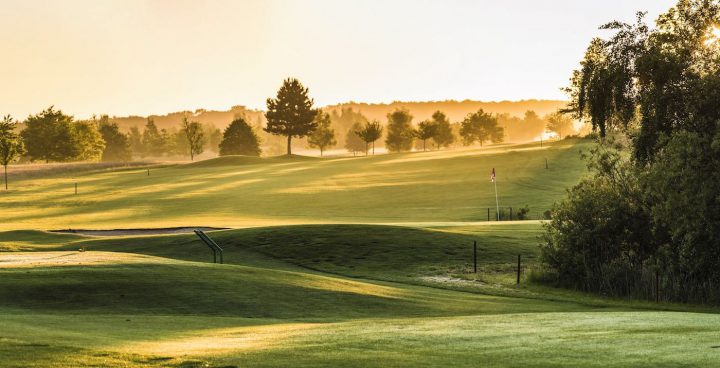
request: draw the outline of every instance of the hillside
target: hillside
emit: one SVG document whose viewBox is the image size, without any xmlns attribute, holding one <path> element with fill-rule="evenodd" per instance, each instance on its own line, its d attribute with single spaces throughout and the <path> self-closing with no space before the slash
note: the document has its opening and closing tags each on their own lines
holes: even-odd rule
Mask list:
<svg viewBox="0 0 720 368">
<path fill-rule="evenodd" d="M 17 189 L 3 194 L 3 209 L 0 213 L 0 229 L 128 228 L 149 227 L 198 226 L 229 227 L 300 223 L 405 223 L 409 222 L 482 221 L 495 218 L 495 192 L 488 176 L 493 168 L 497 170 L 499 203 L 508 219 L 512 206 L 515 218 L 520 207 L 528 206 L 530 219 L 538 219 L 586 170 L 578 152 L 593 144 L 586 140 L 563 140 L 545 144 L 499 145 L 460 150 L 406 153 L 350 158 L 319 158 L 295 157 L 255 158 L 231 157 L 150 169 L 150 176 L 146 168 L 61 175 L 34 180 L 22 180 L 13 185 Z M 74 183 L 78 184 L 78 195 L 74 194 Z"/>
</svg>

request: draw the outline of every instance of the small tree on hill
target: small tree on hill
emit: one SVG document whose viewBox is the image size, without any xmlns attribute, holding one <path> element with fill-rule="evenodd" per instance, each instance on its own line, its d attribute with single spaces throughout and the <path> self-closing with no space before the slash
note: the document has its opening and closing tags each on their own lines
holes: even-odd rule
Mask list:
<svg viewBox="0 0 720 368">
<path fill-rule="evenodd" d="M 199 122 L 191 122 L 185 117 L 183 121 L 181 133 L 185 136 L 187 142 L 190 155 L 192 161 L 196 155 L 200 154 L 204 151 L 205 141 L 205 137 L 202 126 Z"/>
<path fill-rule="evenodd" d="M 308 91 L 297 79 L 286 79 L 279 90 L 275 99 L 271 98 L 267 99 L 267 106 L 268 110 L 265 115 L 267 120 L 267 125 L 264 129 L 266 132 L 287 137 L 287 154 L 291 155 L 291 143 L 292 137 L 303 137 L 309 135 L 316 127 L 318 123 L 314 120 L 319 111 L 313 108 L 313 100 L 309 98 Z"/>
<path fill-rule="evenodd" d="M 355 156 L 356 152 L 361 152 L 367 148 L 366 144 L 360 136 L 356 133 L 363 129 L 362 125 L 358 121 L 351 126 L 346 135 L 346 140 L 344 148 L 350 152 Z"/>
<path fill-rule="evenodd" d="M 259 140 L 256 134 L 252 128 L 242 117 L 238 117 L 224 130 L 222 140 L 219 145 L 219 152 L 220 156 L 237 155 L 258 156 L 262 153 L 259 144 Z"/>
<path fill-rule="evenodd" d="M 316 116 L 315 121 L 317 125 L 315 129 L 308 137 L 308 145 L 311 147 L 320 149 L 320 156 L 322 157 L 325 149 L 336 145 L 335 132 L 331 127 L 331 119 L 329 114 L 320 111 Z"/>
<path fill-rule="evenodd" d="M 0 164 L 2 164 L 4 168 L 4 174 L 5 190 L 8 190 L 8 185 L 7 166 L 21 156 L 25 151 L 23 143 L 19 136 L 15 131 L 17 124 L 11 116 L 6 115 L 0 123 Z"/>
<path fill-rule="evenodd" d="M 412 147 L 414 136 L 414 131 L 411 124 L 412 117 L 407 109 L 397 109 L 387 115 L 388 121 L 388 133 L 385 142 L 387 149 L 391 152 L 409 151 Z"/>
<path fill-rule="evenodd" d="M 496 117 L 479 109 L 477 112 L 468 114 L 461 124 L 460 134 L 463 139 L 463 144 L 468 145 L 479 142 L 482 147 L 484 141 L 491 141 L 494 143 L 502 142 L 503 138 L 503 128 L 498 126 L 498 122 Z"/>
<path fill-rule="evenodd" d="M 422 141 L 423 151 L 426 151 L 426 142 L 427 140 L 435 137 L 437 133 L 437 126 L 434 121 L 428 120 L 419 123 L 416 132 L 416 136 Z"/>
<path fill-rule="evenodd" d="M 364 141 L 365 145 L 365 154 L 368 155 L 368 145 L 372 143 L 372 153 L 374 156 L 374 145 L 375 141 L 381 137 L 383 132 L 383 128 L 380 123 L 376 120 L 371 122 L 367 122 L 363 128 L 355 133 L 358 136 Z"/>
<path fill-rule="evenodd" d="M 444 113 L 437 111 L 432 115 L 432 121 L 434 122 L 436 129 L 436 134 L 432 138 L 435 144 L 438 149 L 442 147 L 447 147 L 455 142 L 455 135 L 453 134 L 453 130 L 449 120 Z"/>
</svg>

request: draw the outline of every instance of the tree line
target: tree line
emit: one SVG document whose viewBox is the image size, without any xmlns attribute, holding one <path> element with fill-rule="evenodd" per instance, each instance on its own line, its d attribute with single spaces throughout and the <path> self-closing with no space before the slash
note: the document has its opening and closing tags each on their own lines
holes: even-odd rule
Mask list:
<svg viewBox="0 0 720 368">
<path fill-rule="evenodd" d="M 588 154 L 590 174 L 570 190 L 566 199 L 556 204 L 546 229 L 541 251 L 547 279 L 565 286 L 612 295 L 685 302 L 720 303 L 720 185 L 720 64 L 720 41 L 713 31 L 720 22 L 720 3 L 698 0 L 683 0 L 657 19 L 655 28 L 645 24 L 643 13 L 639 13 L 635 24 L 612 22 L 601 27 L 614 32 L 609 39 L 596 38 L 592 40 L 567 90 L 572 99 L 567 112 L 591 124 L 598 136 L 599 145 Z"/>
<path fill-rule="evenodd" d="M 37 114 L 31 115 L 20 124 L 11 117 L 7 116 L 0 127 L 0 161 L 7 172 L 7 165 L 21 157 L 28 161 L 61 162 L 84 161 L 126 162 L 134 159 L 185 156 L 193 159 L 208 150 L 220 155 L 249 155 L 258 156 L 262 154 L 260 131 L 285 139 L 286 153 L 292 155 L 292 138 L 305 138 L 309 148 L 318 148 L 322 157 L 326 150 L 337 145 L 340 137 L 344 137 L 344 148 L 353 153 L 375 153 L 375 143 L 385 135 L 384 146 L 389 152 L 446 148 L 457 143 L 466 145 L 502 142 L 506 136 L 508 116 L 486 113 L 482 109 L 468 114 L 461 122 L 451 123 L 443 112 L 437 111 L 428 119 L 413 125 L 413 117 L 407 109 L 399 108 L 387 114 L 387 122 L 383 124 L 377 120 L 369 121 L 359 112 L 348 109 L 328 113 L 316 108 L 307 88 L 296 79 L 290 78 L 284 81 L 275 98 L 267 98 L 266 126 L 250 125 L 242 116 L 238 116 L 222 131 L 211 124 L 203 124 L 192 120 L 192 113 L 183 117 L 179 128 L 159 129 L 150 116 L 142 130 L 136 125 L 124 132 L 106 114 L 86 120 L 78 120 L 51 106 Z M 538 122 L 560 133 L 573 124 L 570 120 L 557 114 L 543 120 L 531 111 L 516 124 L 529 127 Z M 340 125 L 340 131 L 336 131 L 333 125 Z"/>
</svg>

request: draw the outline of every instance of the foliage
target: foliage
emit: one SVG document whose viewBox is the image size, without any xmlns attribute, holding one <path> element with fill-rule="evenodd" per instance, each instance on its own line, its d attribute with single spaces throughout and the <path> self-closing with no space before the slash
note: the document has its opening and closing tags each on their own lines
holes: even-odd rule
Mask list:
<svg viewBox="0 0 720 368">
<path fill-rule="evenodd" d="M 449 146 L 455 142 L 455 136 L 451 125 L 449 120 L 444 113 L 440 111 L 436 111 L 432 116 L 432 121 L 435 126 L 435 133 L 432 138 L 437 148 L 445 147 Z"/>
<path fill-rule="evenodd" d="M 232 121 L 230 125 L 224 130 L 222 140 L 219 145 L 219 152 L 220 156 L 233 155 L 259 156 L 262 153 L 259 145 L 259 140 L 254 130 L 241 116 Z"/>
<path fill-rule="evenodd" d="M 88 121 L 79 121 L 74 124 L 75 132 L 79 146 L 79 154 L 72 160 L 83 161 L 97 161 L 101 158 L 106 147 L 106 142 L 98 129 L 101 123 L 107 123 L 108 118 L 105 114 L 99 120 L 93 116 L 93 119 Z"/>
<path fill-rule="evenodd" d="M 287 154 L 291 155 L 291 141 L 292 137 L 303 137 L 308 135 L 318 126 L 315 118 L 319 111 L 313 108 L 313 101 L 308 94 L 308 89 L 303 86 L 297 79 L 289 78 L 283 81 L 283 84 L 278 91 L 275 99 L 267 98 L 267 111 L 265 115 L 267 120 L 267 125 L 264 129 L 266 132 L 287 137 Z"/>
<path fill-rule="evenodd" d="M 414 131 L 411 124 L 412 116 L 407 109 L 401 108 L 387 114 L 388 123 L 387 127 L 388 131 L 385 142 L 386 149 L 391 152 L 398 152 L 411 150 L 414 137 Z"/>
<path fill-rule="evenodd" d="M 354 132 L 356 131 L 355 126 L 356 123 L 362 125 L 369 121 L 360 111 L 356 111 L 351 107 L 342 107 L 339 113 L 337 110 L 332 110 L 330 114 L 333 126 L 338 134 L 336 140 L 346 142 L 353 140 L 358 140 L 358 138 Z M 354 151 L 346 146 L 345 148 L 351 152 L 361 152 L 364 148 L 364 143 L 358 141 L 359 145 Z"/>
<path fill-rule="evenodd" d="M 191 160 L 192 161 L 196 155 L 203 153 L 206 140 L 202 125 L 198 122 L 190 121 L 186 118 L 183 118 L 182 129 L 179 133 L 186 138 L 187 148 L 189 152 Z"/>
<path fill-rule="evenodd" d="M 223 134 L 212 122 L 207 124 L 203 124 L 203 128 L 205 137 L 207 137 L 206 142 L 206 146 L 211 152 L 219 153 L 219 145 L 223 138 Z"/>
<path fill-rule="evenodd" d="M 130 140 L 128 136 L 121 132 L 117 123 L 110 123 L 106 116 L 101 120 L 99 130 L 103 140 L 105 141 L 105 146 L 102 155 L 102 162 L 126 162 L 132 160 L 132 153 Z"/>
<path fill-rule="evenodd" d="M 351 127 L 345 135 L 346 139 L 345 143 L 344 148 L 355 155 L 357 151 L 358 152 L 366 151 L 367 147 L 366 142 L 356 133 L 363 129 L 362 125 L 358 121 L 351 126 Z"/>
<path fill-rule="evenodd" d="M 611 131 L 619 131 L 630 138 L 630 147 L 626 148 L 611 137 L 594 151 L 590 161 L 593 174 L 571 190 L 568 197 L 554 208 L 546 230 L 543 259 L 563 283 L 589 290 L 612 294 L 651 297 L 656 292 L 648 291 L 650 284 L 660 281 L 657 287 L 665 300 L 720 303 L 720 237 L 720 189 L 717 184 L 720 179 L 720 104 L 720 43 L 707 43 L 706 34 L 720 19 L 720 3 L 704 1 L 684 0 L 658 19 L 657 29 L 648 29 L 640 13 L 635 26 L 613 21 L 602 28 L 616 31 L 609 41 L 594 39 L 568 89 L 572 98 L 570 109 L 578 118 L 588 118 L 601 137 L 609 136 Z"/>
<path fill-rule="evenodd" d="M 491 141 L 494 143 L 502 142 L 503 138 L 503 128 L 498 126 L 498 122 L 497 118 L 488 113 L 485 113 L 481 108 L 477 112 L 468 114 L 461 124 L 460 136 L 462 136 L 464 145 L 470 145 L 478 141 L 482 147 L 484 141 Z"/>
<path fill-rule="evenodd" d="M 520 220 L 528 220 L 529 218 L 529 214 L 530 210 L 528 206 L 527 205 L 524 207 L 520 208 L 517 212 L 517 219 Z"/>
<path fill-rule="evenodd" d="M 18 134 L 15 131 L 17 127 L 17 124 L 11 116 L 7 115 L 0 122 L 0 165 L 2 165 L 4 169 L 4 176 L 5 188 L 7 191 L 8 187 L 7 166 L 25 153 L 24 145 Z"/>
<path fill-rule="evenodd" d="M 359 137 L 363 141 L 365 145 L 365 153 L 367 156 L 369 149 L 369 145 L 372 144 L 372 150 L 373 156 L 375 149 L 375 141 L 381 138 L 383 132 L 383 128 L 380 123 L 376 120 L 370 122 L 366 122 L 363 128 L 355 131 L 355 135 Z"/>
<path fill-rule="evenodd" d="M 426 120 L 419 123 L 416 132 L 415 130 L 416 137 L 422 141 L 422 145 L 423 151 L 426 151 L 426 140 L 433 138 L 437 135 L 438 128 L 437 130 L 437 125 L 434 121 L 430 120 Z"/>
<path fill-rule="evenodd" d="M 72 117 L 64 114 L 60 110 L 56 110 L 52 106 L 38 114 L 29 116 L 24 123 L 25 127 L 21 133 L 28 155 L 31 161 L 37 160 L 54 161 L 71 161 L 81 153 L 79 143 L 75 134 L 73 127 L 74 122 Z"/>
<path fill-rule="evenodd" d="M 695 0 L 683 0 L 659 17 L 656 29 L 650 29 L 644 22 L 644 13 L 638 13 L 636 25 L 614 21 L 601 27 L 616 33 L 608 40 L 594 39 L 588 48 L 579 70 L 575 71 L 567 90 L 571 98 L 570 110 L 577 118 L 588 119 L 603 137 L 609 129 L 630 129 L 633 139 L 633 153 L 640 163 L 650 163 L 665 141 L 662 137 L 671 135 L 673 131 L 684 130 L 701 132 L 709 130 L 720 117 L 720 110 L 716 109 L 720 87 L 720 46 L 717 41 L 708 44 L 708 34 L 720 21 L 720 3 L 715 1 Z"/>
<path fill-rule="evenodd" d="M 320 149 L 320 155 L 322 156 L 325 149 L 336 145 L 335 132 L 333 128 L 331 128 L 331 119 L 329 114 L 319 111 L 315 118 L 316 127 L 308 137 L 308 145 L 311 147 Z"/>
<path fill-rule="evenodd" d="M 152 157 L 159 157 L 167 153 L 168 143 L 169 145 L 167 134 L 163 136 L 156 125 L 153 118 L 149 117 L 143 132 L 142 141 L 143 150 L 141 152 L 145 155 Z"/>
<path fill-rule="evenodd" d="M 546 127 L 549 131 L 557 133 L 559 139 L 563 139 L 563 134 L 568 135 L 572 131 L 573 123 L 571 118 L 565 114 L 558 112 L 550 114 L 546 117 L 547 125 Z"/>
<path fill-rule="evenodd" d="M 144 155 L 144 148 L 142 140 L 142 134 L 137 126 L 131 126 L 128 136 L 130 144 L 131 150 L 133 153 L 133 155 L 143 157 Z"/>
</svg>

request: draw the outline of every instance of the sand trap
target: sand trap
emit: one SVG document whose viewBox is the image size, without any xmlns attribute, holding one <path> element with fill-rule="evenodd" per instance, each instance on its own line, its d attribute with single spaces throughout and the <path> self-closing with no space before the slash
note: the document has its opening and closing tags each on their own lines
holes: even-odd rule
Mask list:
<svg viewBox="0 0 720 368">
<path fill-rule="evenodd" d="M 135 254 L 112 252 L 103 252 L 89 251 L 85 252 L 75 251 L 53 251 L 51 252 L 4 252 L 0 253 L 0 269 L 5 268 L 22 268 L 45 267 L 80 266 L 102 265 L 113 264 L 134 264 L 163 263 L 168 261 L 160 258 Z"/>
<path fill-rule="evenodd" d="M 225 230 L 229 228 L 201 227 L 174 227 L 172 228 L 157 228 L 135 229 L 123 229 L 101 230 L 76 229 L 58 230 L 52 230 L 49 232 L 60 233 L 67 233 L 91 236 L 121 236 L 144 235 L 152 235 L 175 234 L 191 233 L 195 230 L 208 231 L 221 230 Z"/>
</svg>

